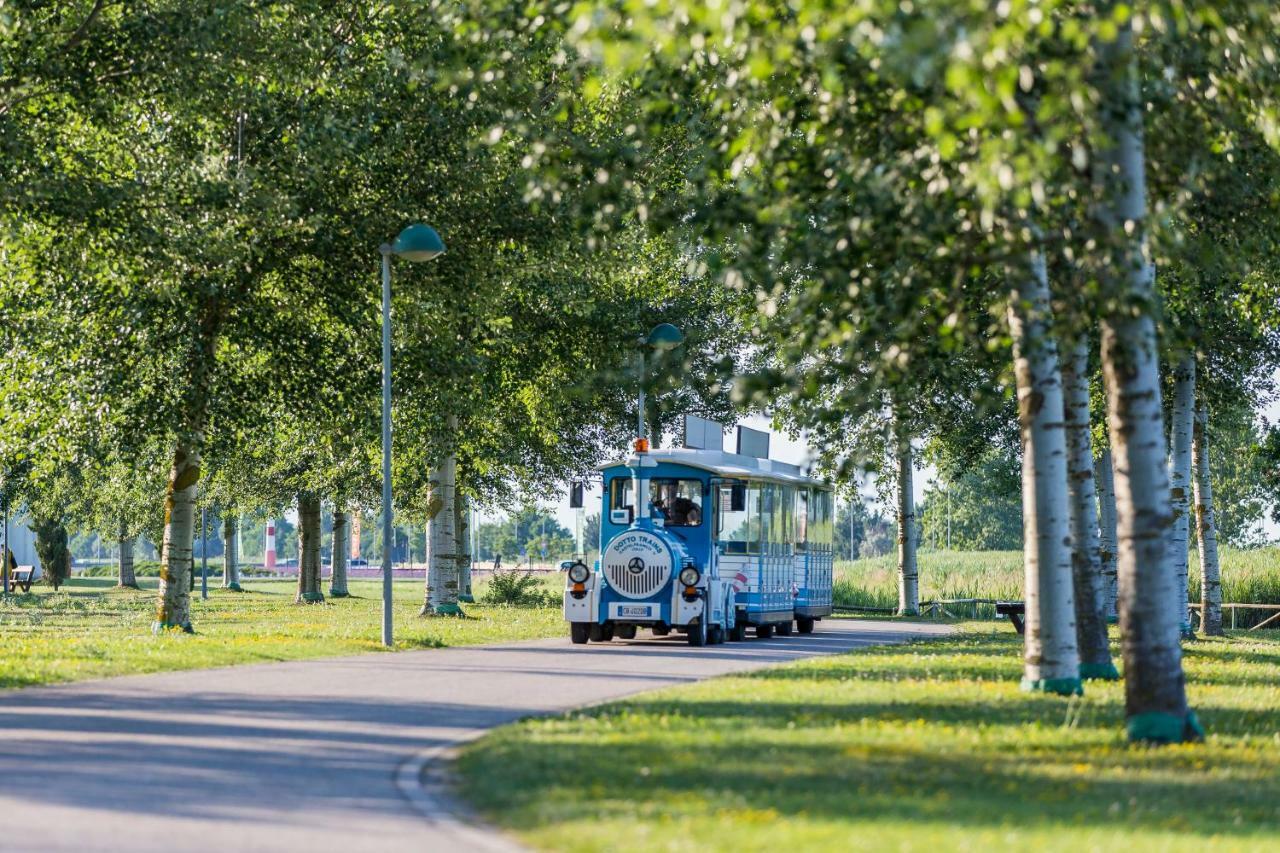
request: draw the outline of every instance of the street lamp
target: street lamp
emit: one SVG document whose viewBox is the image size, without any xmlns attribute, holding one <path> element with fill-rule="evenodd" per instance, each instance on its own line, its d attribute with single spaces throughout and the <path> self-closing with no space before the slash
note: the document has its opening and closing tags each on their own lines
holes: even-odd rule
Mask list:
<svg viewBox="0 0 1280 853">
<path fill-rule="evenodd" d="M 383 576 L 382 641 L 387 648 L 393 645 L 392 616 L 392 528 L 393 524 L 391 484 L 391 338 L 390 323 L 391 301 L 391 255 L 395 254 L 409 261 L 416 262 L 431 260 L 444 252 L 445 247 L 438 233 L 428 225 L 416 224 L 405 228 L 393 243 L 380 245 L 382 260 L 382 364 L 383 394 L 382 399 L 383 503 L 382 568 Z"/>
<path fill-rule="evenodd" d="M 652 349 L 657 352 L 665 352 L 675 349 L 683 343 L 684 337 L 681 331 L 671 323 L 663 323 L 654 327 L 646 337 L 638 339 L 640 366 L 640 383 L 638 401 L 638 428 L 637 441 L 644 443 L 647 451 L 647 430 L 645 414 L 645 348 Z"/>
<path fill-rule="evenodd" d="M 639 364 L 638 419 L 638 433 L 634 444 L 635 456 L 635 466 L 632 471 L 635 517 L 644 524 L 649 524 L 648 480 L 644 473 L 646 468 L 656 464 L 645 456 L 650 449 L 645 414 L 646 401 L 645 396 L 645 350 L 651 349 L 657 352 L 667 352 L 680 346 L 685 338 L 678 328 L 668 323 L 663 323 L 654 327 L 648 335 L 637 339 Z"/>
</svg>

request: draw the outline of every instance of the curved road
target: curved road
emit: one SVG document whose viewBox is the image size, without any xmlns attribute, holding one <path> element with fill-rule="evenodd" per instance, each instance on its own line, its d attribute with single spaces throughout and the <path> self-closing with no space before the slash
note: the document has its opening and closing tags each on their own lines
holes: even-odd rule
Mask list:
<svg viewBox="0 0 1280 853">
<path fill-rule="evenodd" d="M 877 644 L 946 633 L 946 626 L 831 619 L 813 634 L 692 649 L 676 638 L 571 646 L 566 638 L 490 646 L 382 654 L 126 677 L 0 694 L 0 850 L 218 850 L 393 851 L 514 849 L 498 835 L 454 819 L 445 787 L 430 761 L 490 728 L 530 715 L 556 712 L 659 687 Z"/>
</svg>

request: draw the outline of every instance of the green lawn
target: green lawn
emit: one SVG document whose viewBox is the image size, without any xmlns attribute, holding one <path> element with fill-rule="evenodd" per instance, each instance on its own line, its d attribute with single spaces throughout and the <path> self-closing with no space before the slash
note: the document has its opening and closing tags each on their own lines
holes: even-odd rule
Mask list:
<svg viewBox="0 0 1280 853">
<path fill-rule="evenodd" d="M 295 580 L 247 580 L 243 594 L 211 588 L 208 602 L 193 593 L 193 621 L 198 634 L 153 636 L 150 629 L 154 617 L 155 579 L 140 579 L 143 591 L 117 590 L 109 578 L 76 578 L 56 593 L 44 586 L 0 602 L 0 689 L 115 675 L 349 654 L 381 650 L 381 587 L 378 581 L 351 581 L 352 598 L 332 599 L 322 605 L 294 606 Z M 423 594 L 423 583 L 406 581 L 395 583 L 395 633 L 398 649 L 427 648 L 556 636 L 565 632 L 559 608 L 513 608 L 464 605 L 470 619 L 420 618 L 417 614 Z"/>
<path fill-rule="evenodd" d="M 1159 850 L 1275 850 L 1280 821 L 1280 640 L 1253 634 L 1187 644 L 1190 699 L 1210 734 L 1205 744 L 1160 748 L 1129 747 L 1122 738 L 1122 685 L 1090 683 L 1082 700 L 1020 693 L 1020 641 L 1007 625 L 974 624 L 955 638 L 875 649 L 655 692 L 580 713 L 505 727 L 468 748 L 459 761 L 462 791 L 491 821 L 512 829 L 533 847 L 550 850 Z"/>
</svg>

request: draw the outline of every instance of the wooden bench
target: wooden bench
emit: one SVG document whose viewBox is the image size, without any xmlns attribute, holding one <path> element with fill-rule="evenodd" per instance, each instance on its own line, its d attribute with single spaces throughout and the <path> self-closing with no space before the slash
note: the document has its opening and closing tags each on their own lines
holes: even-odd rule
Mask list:
<svg viewBox="0 0 1280 853">
<path fill-rule="evenodd" d="M 995 606 L 997 615 L 1008 616 L 1016 631 L 1020 634 L 1024 633 L 1025 602 L 1021 601 L 998 601 Z"/>
<path fill-rule="evenodd" d="M 20 565 L 10 569 L 9 574 L 9 586 L 6 591 L 11 593 L 16 591 L 20 586 L 23 592 L 29 592 L 34 579 L 35 567 L 31 565 Z"/>
</svg>

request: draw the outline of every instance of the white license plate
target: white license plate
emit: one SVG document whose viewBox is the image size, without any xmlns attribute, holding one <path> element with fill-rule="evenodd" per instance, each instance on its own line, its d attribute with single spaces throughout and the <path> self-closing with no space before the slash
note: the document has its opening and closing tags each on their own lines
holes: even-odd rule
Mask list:
<svg viewBox="0 0 1280 853">
<path fill-rule="evenodd" d="M 657 606 L 652 604 L 639 605 L 617 604 L 615 603 L 612 607 L 612 618 L 619 619 L 652 619 L 656 618 L 656 610 Z"/>
</svg>

